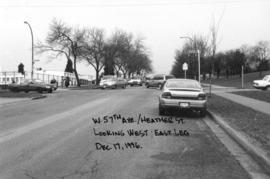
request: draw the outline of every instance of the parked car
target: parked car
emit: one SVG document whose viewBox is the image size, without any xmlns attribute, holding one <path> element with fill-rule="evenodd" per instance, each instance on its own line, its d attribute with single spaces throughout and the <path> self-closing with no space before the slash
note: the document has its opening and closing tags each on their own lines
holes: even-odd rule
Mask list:
<svg viewBox="0 0 270 179">
<path fill-rule="evenodd" d="M 199 111 L 201 116 L 203 117 L 206 115 L 207 107 L 207 98 L 206 94 L 198 81 L 189 79 L 169 79 L 164 85 L 162 92 L 159 97 L 159 113 L 160 115 L 164 115 L 167 110 L 171 108 L 176 110 L 181 109 L 195 110 Z"/>
<path fill-rule="evenodd" d="M 262 80 L 254 80 L 253 83 L 253 87 L 257 89 L 266 90 L 269 88 L 270 88 L 270 75 L 266 75 Z"/>
<path fill-rule="evenodd" d="M 36 91 L 41 93 L 45 91 L 52 93 L 54 86 L 55 85 L 47 84 L 46 84 L 40 80 L 33 80 L 25 79 L 21 83 L 15 84 L 17 83 L 13 83 L 9 85 L 8 84 L 8 89 L 12 91 L 17 92 L 23 91 L 27 93 L 27 92 L 32 91 Z"/>
<path fill-rule="evenodd" d="M 153 77 L 153 78 L 149 80 L 146 84 L 146 86 L 147 88 L 152 87 L 157 87 L 161 89 L 164 84 L 166 81 L 166 80 L 170 79 L 175 78 L 173 75 L 169 75 L 159 74 L 154 76 Z"/>
<path fill-rule="evenodd" d="M 101 89 L 104 89 L 109 88 L 114 89 L 119 87 L 124 88 L 126 88 L 126 83 L 125 79 L 121 78 L 112 77 L 108 78 L 106 76 L 105 80 L 104 78 L 101 80 L 99 85 Z"/>
<path fill-rule="evenodd" d="M 137 85 L 142 86 L 142 80 L 139 78 L 133 78 L 129 80 L 128 83 L 131 87 L 132 86 Z"/>
<path fill-rule="evenodd" d="M 149 75 L 145 77 L 145 86 L 147 86 L 149 82 L 153 79 L 153 75 Z"/>
</svg>

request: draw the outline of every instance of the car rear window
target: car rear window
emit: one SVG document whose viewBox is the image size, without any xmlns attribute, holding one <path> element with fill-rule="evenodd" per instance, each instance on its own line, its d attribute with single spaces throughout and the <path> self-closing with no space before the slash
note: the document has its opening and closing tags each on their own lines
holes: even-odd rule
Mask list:
<svg viewBox="0 0 270 179">
<path fill-rule="evenodd" d="M 176 78 L 174 76 L 170 75 L 168 76 L 166 76 L 166 81 L 167 79 L 171 79 Z"/>
<path fill-rule="evenodd" d="M 154 78 L 152 79 L 157 80 L 163 80 L 164 79 L 163 76 L 154 76 Z"/>
<path fill-rule="evenodd" d="M 168 83 L 167 81 L 166 87 L 171 88 L 201 88 L 200 84 L 198 82 L 194 81 L 169 81 Z"/>
</svg>

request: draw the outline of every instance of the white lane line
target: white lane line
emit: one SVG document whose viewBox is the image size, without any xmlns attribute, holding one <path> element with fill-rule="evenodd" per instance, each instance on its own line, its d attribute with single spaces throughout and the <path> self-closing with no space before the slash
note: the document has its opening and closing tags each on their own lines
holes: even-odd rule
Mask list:
<svg viewBox="0 0 270 179">
<path fill-rule="evenodd" d="M 20 136 L 30 132 L 36 129 L 43 127 L 47 125 L 67 118 L 73 115 L 78 114 L 83 111 L 87 109 L 92 108 L 96 106 L 100 105 L 105 102 L 109 101 L 110 98 L 104 98 L 102 99 L 98 99 L 82 105 L 76 107 L 64 112 L 51 116 L 44 118 L 40 120 L 24 126 L 20 127 L 16 129 L 4 132 L 0 134 L 0 144 L 4 142 L 8 141 L 12 139 Z"/>
</svg>

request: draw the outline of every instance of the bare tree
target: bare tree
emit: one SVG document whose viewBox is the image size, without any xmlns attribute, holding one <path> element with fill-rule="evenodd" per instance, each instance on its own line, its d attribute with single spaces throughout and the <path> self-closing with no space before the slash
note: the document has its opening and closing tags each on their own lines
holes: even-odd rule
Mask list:
<svg viewBox="0 0 270 179">
<path fill-rule="evenodd" d="M 83 47 L 84 41 L 84 30 L 74 29 L 71 27 L 62 22 L 55 19 L 54 18 L 51 25 L 50 26 L 50 30 L 47 36 L 45 43 L 39 42 L 37 43 L 35 47 L 38 51 L 38 53 L 50 52 L 54 54 L 56 58 L 63 55 L 66 57 L 67 61 L 70 60 L 72 61 L 74 66 L 73 68 L 75 75 L 77 83 L 77 86 L 80 86 L 80 82 L 77 70 L 77 65 L 79 52 L 82 47 Z"/>
<path fill-rule="evenodd" d="M 200 53 L 201 71 L 204 77 L 206 72 L 210 73 L 212 71 L 210 70 L 209 69 L 207 63 L 209 63 L 209 61 L 208 60 L 206 64 L 206 56 L 207 58 L 210 54 L 210 49 L 207 37 L 200 35 L 193 35 L 192 40 L 190 40 L 188 39 L 184 45 L 183 49 L 181 51 L 181 57 L 182 55 L 182 54 L 190 56 L 189 57 L 189 62 L 188 60 L 189 68 L 188 75 L 190 76 L 194 76 L 194 77 L 198 76 L 198 65 L 197 58 L 195 58 L 195 56 L 198 53 L 194 53 L 194 50 L 200 50 Z M 191 58 L 193 55 L 194 57 L 194 58 Z"/>
<path fill-rule="evenodd" d="M 114 38 L 118 38 L 118 50 L 116 55 L 114 59 L 114 65 L 117 75 L 121 71 L 125 79 L 127 72 L 128 74 L 128 66 L 130 62 L 132 53 L 133 46 L 132 42 L 133 40 L 133 36 L 131 33 L 127 33 L 123 31 L 119 31 L 116 37 Z"/>
<path fill-rule="evenodd" d="M 86 29 L 85 42 L 84 46 L 80 51 L 80 58 L 81 60 L 85 60 L 87 63 L 93 67 L 96 73 L 96 84 L 100 83 L 99 82 L 100 71 L 102 70 L 104 66 L 105 52 L 105 39 L 104 30 L 102 29 L 96 28 Z"/>
<path fill-rule="evenodd" d="M 135 74 L 140 74 L 142 70 L 147 71 L 147 72 L 152 70 L 151 63 L 151 61 L 147 53 L 147 50 L 143 42 L 143 38 L 141 37 L 134 38 L 133 34 L 126 32 L 122 30 L 118 30 L 113 33 L 113 34 L 108 43 L 111 47 L 112 48 L 109 48 L 114 50 L 112 55 L 114 55 L 109 59 L 113 60 L 114 67 L 114 71 L 115 71 L 117 76 L 121 73 L 123 74 L 124 78 L 128 75 Z"/>
<path fill-rule="evenodd" d="M 252 55 L 254 56 L 257 63 L 257 68 L 259 72 L 259 76 L 261 77 L 262 75 L 262 71 L 264 70 L 268 70 L 269 68 L 269 64 L 270 50 L 269 41 L 259 41 L 253 48 L 253 53 Z"/>
<path fill-rule="evenodd" d="M 210 34 L 211 44 L 210 42 L 211 56 L 212 60 L 211 67 L 210 75 L 212 75 L 212 74 L 215 70 L 217 74 L 218 73 L 220 72 L 219 68 L 217 69 L 214 68 L 217 67 L 218 67 L 222 64 L 218 64 L 219 60 L 215 60 L 215 57 L 217 49 L 218 42 L 217 41 L 218 33 L 220 26 L 220 24 L 225 12 L 225 8 L 224 8 L 220 17 L 217 23 L 215 22 L 215 18 L 213 15 L 213 22 L 210 28 Z M 219 76 L 219 75 L 220 74 L 216 75 Z"/>
<path fill-rule="evenodd" d="M 152 72 L 152 68 L 151 61 L 149 57 L 149 54 L 143 42 L 144 39 L 142 37 L 138 37 L 134 42 L 133 47 L 130 52 L 130 59 L 127 69 L 128 67 L 129 76 L 132 74 L 142 75 L 142 72 Z"/>
</svg>

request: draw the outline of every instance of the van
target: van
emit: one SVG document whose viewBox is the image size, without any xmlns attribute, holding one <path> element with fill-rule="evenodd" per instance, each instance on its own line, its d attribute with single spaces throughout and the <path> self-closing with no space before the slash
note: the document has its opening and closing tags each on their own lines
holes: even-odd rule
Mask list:
<svg viewBox="0 0 270 179">
<path fill-rule="evenodd" d="M 174 78 L 176 78 L 172 75 L 158 74 L 159 75 L 154 75 L 152 79 L 148 81 L 148 83 L 146 85 L 147 88 L 151 87 L 155 87 L 161 89 L 166 81 L 166 80 Z"/>
</svg>

